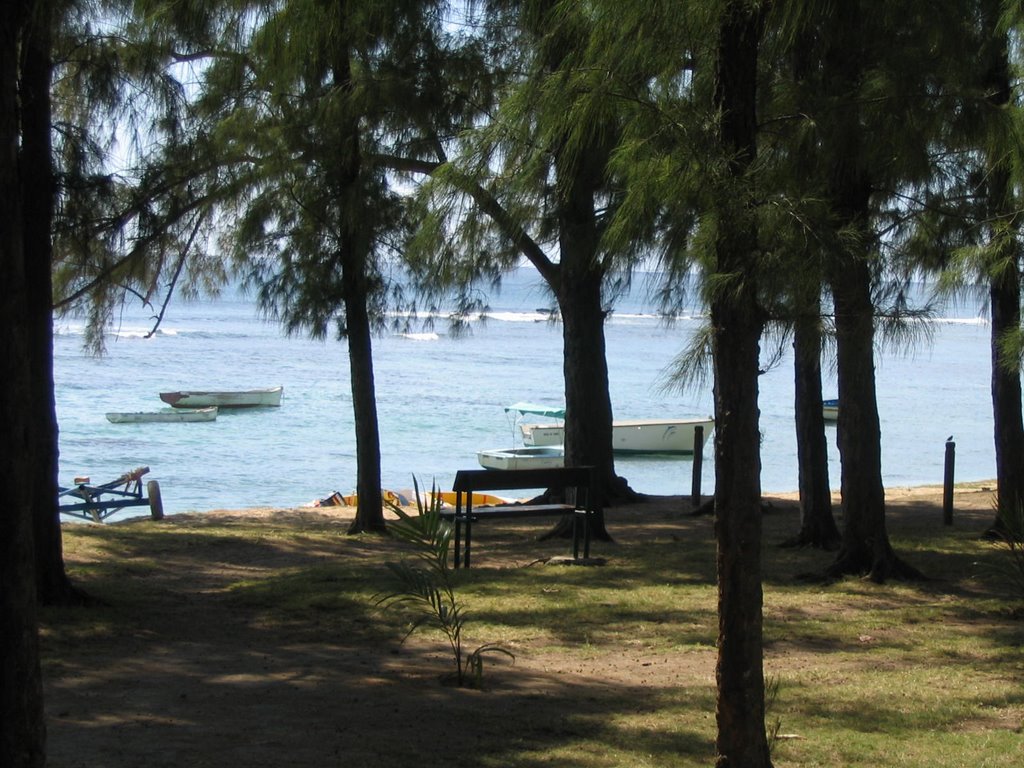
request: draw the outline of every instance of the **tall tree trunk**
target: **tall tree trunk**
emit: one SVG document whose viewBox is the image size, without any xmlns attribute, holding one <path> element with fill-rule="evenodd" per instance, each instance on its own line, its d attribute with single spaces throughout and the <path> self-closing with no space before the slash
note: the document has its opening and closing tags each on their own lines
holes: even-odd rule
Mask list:
<svg viewBox="0 0 1024 768">
<path fill-rule="evenodd" d="M 612 407 L 610 398 L 604 327 L 605 315 L 601 304 L 602 273 L 592 266 L 596 243 L 581 245 L 585 252 L 580 253 L 581 244 L 572 228 L 563 222 L 561 271 L 557 295 L 563 326 L 563 366 L 566 406 L 565 452 L 568 465 L 589 465 L 595 467 L 604 502 L 610 501 L 615 475 L 612 447 Z"/>
<path fill-rule="evenodd" d="M 770 766 L 764 726 L 764 700 L 761 565 L 762 530 L 757 389 L 760 325 L 749 308 L 738 307 L 729 299 L 714 302 L 710 311 L 715 335 L 715 497 L 719 630 L 716 674 L 718 693 L 716 746 L 719 766 Z M 728 255 L 722 252 L 720 268 L 729 267 Z M 744 291 L 746 300 L 755 301 L 750 291 Z"/>
<path fill-rule="evenodd" d="M 828 278 L 833 297 L 837 340 L 837 369 L 840 406 L 837 428 L 841 465 L 841 482 L 844 526 L 842 546 L 826 575 L 865 574 L 880 582 L 890 577 L 915 578 L 921 575 L 901 561 L 892 550 L 885 525 L 885 502 L 881 468 L 881 437 L 876 394 L 874 360 L 874 312 L 870 263 L 875 241 L 869 225 L 872 186 L 864 162 L 865 138 L 858 109 L 859 90 L 866 66 L 861 40 L 864 10 L 856 0 L 834 5 L 829 20 L 834 37 L 825 58 L 826 75 L 835 96 L 849 104 L 829 127 L 829 196 L 835 218 L 835 252 L 830 256 Z"/>
<path fill-rule="evenodd" d="M 758 54 L 763 24 L 761 8 L 739 0 L 728 3 L 719 33 L 714 106 L 720 111 L 720 133 L 732 180 L 718 193 L 715 272 L 740 283 L 712 296 L 711 307 L 715 380 L 715 497 L 719 627 L 716 678 L 718 687 L 716 752 L 718 768 L 760 768 L 771 764 L 764 723 L 763 630 L 761 571 L 762 536 L 758 394 L 759 343 L 763 322 L 756 289 L 757 229 L 749 203 L 747 174 L 756 156 L 756 106 Z"/>
<path fill-rule="evenodd" d="M 1021 275 L 1017 215 L 1010 170 L 1002 157 L 989 156 L 985 184 L 987 219 L 989 223 L 989 245 L 992 250 L 989 284 L 991 315 L 991 393 L 994 422 L 994 435 L 997 484 L 997 514 L 991 530 L 997 533 L 1007 530 L 1004 520 L 1013 520 L 1024 511 L 1024 417 L 1022 413 L 1022 385 L 1017 360 L 1006 360 L 1000 349 L 1000 343 L 1006 336 L 1020 330 Z M 1006 110 L 1012 94 L 1006 34 L 997 30 L 1002 4 L 996 0 L 986 0 L 981 4 L 984 29 L 990 35 L 981 57 L 986 67 L 983 86 L 988 103 L 997 114 Z"/>
<path fill-rule="evenodd" d="M 32 516 L 33 484 L 26 479 L 32 477 L 34 443 L 31 407 L 33 387 L 31 361 L 31 331 L 29 327 L 18 156 L 20 126 L 18 96 L 19 53 L 34 6 L 27 0 L 10 0 L 0 6 L 0 191 L 0 327 L 0 356 L 5 374 L 0 378 L 0 426 L 6 458 L 0 465 L 0 478 L 5 496 L 0 516 L 0 765 L 11 768 L 34 768 L 45 765 L 45 727 L 39 658 Z"/>
<path fill-rule="evenodd" d="M 577 276 L 571 271 L 563 271 L 558 297 L 563 326 L 563 364 L 566 404 L 565 459 L 568 466 L 594 466 L 598 508 L 590 520 L 591 535 L 601 540 L 611 540 L 605 524 L 604 507 L 616 495 L 622 496 L 621 481 L 615 474 L 612 452 L 612 417 L 604 329 L 604 314 L 601 304 L 601 275 L 590 270 Z M 571 533 L 571 518 L 560 522 L 558 530 L 564 534 Z"/>
<path fill-rule="evenodd" d="M 357 469 L 357 507 L 356 514 L 348 533 L 369 532 L 382 532 L 386 530 L 381 489 L 380 446 L 372 351 L 372 336 L 368 313 L 366 292 L 364 287 L 362 292 L 354 291 L 352 300 L 346 299 L 346 316 L 352 396 L 355 422 Z"/>
<path fill-rule="evenodd" d="M 568 149 L 569 139 L 553 149 L 556 179 L 559 261 L 558 269 L 541 271 L 556 297 L 563 323 L 563 363 L 566 406 L 565 454 L 567 464 L 593 466 L 596 473 L 596 488 L 601 508 L 617 499 L 636 499 L 626 481 L 616 475 L 612 447 L 612 424 L 613 412 L 610 396 L 604 325 L 606 316 L 602 306 L 602 286 L 606 271 L 601 259 L 597 198 L 606 185 L 605 175 L 609 157 L 608 135 L 616 129 L 605 125 L 606 133 L 598 137 L 590 134 L 585 146 Z M 547 40 L 545 48 L 550 72 L 557 72 L 578 41 L 565 37 Z M 593 535 L 608 539 L 602 512 L 592 518 Z M 539 29 L 539 34 L 552 36 L 550 29 Z M 586 136 L 591 129 L 587 125 L 580 130 Z"/>
<path fill-rule="evenodd" d="M 881 469 L 881 433 L 878 413 L 874 363 L 874 310 L 871 294 L 871 276 L 866 254 L 853 253 L 840 256 L 836 261 L 831 282 L 835 310 L 839 395 L 840 404 L 837 427 L 841 466 L 841 486 L 844 524 L 842 543 L 836 558 L 826 571 L 828 577 L 837 577 L 848 574 L 863 574 L 880 583 L 890 578 L 912 579 L 921 578 L 921 574 L 898 557 L 891 546 L 886 528 L 884 491 Z"/>
<path fill-rule="evenodd" d="M 369 284 L 367 272 L 367 259 L 372 243 L 371 218 L 364 210 L 362 179 L 363 170 L 358 117 L 337 126 L 337 155 L 331 183 L 337 200 L 339 245 L 337 268 L 341 270 L 341 279 L 349 353 L 350 381 L 353 402 L 357 467 L 357 510 L 348 533 L 386 531 L 381 488 L 380 443 L 372 352 L 372 330 L 369 312 Z M 350 93 L 354 87 L 348 49 L 340 48 L 336 52 L 332 73 L 335 85 L 343 92 Z M 343 2 L 338 8 L 342 25 L 347 23 L 349 10 Z"/>
<path fill-rule="evenodd" d="M 565 183 L 571 190 L 560 203 L 559 218 L 560 265 L 558 282 L 555 291 L 563 323 L 563 363 L 566 403 L 566 459 L 569 464 L 594 466 L 597 475 L 596 483 L 602 507 L 614 500 L 636 498 L 626 481 L 616 475 L 612 444 L 613 410 L 610 397 L 605 335 L 606 314 L 602 305 L 603 268 L 600 263 L 595 204 L 595 191 L 600 183 L 603 160 L 598 167 L 560 169 L 560 177 L 569 176 L 572 180 Z M 602 535 L 606 535 L 601 517 L 597 517 Z"/>
<path fill-rule="evenodd" d="M 794 360 L 795 382 L 794 392 L 801 524 L 797 534 L 784 543 L 788 546 L 808 546 L 829 550 L 837 550 L 841 537 L 833 516 L 828 464 L 828 452 L 824 425 L 820 359 L 821 351 L 820 287 L 815 287 L 806 294 L 796 296 L 797 315 L 794 325 Z"/>
<path fill-rule="evenodd" d="M 603 269 L 599 256 L 599 241 L 595 197 L 602 183 L 607 154 L 594 146 L 590 152 L 572 153 L 571 158 L 563 151 L 556 151 L 556 171 L 561 192 L 558 201 L 559 245 L 560 264 L 546 276 L 558 303 L 563 325 L 563 367 L 566 407 L 565 432 L 565 463 L 570 466 L 590 466 L 594 468 L 597 511 L 590 519 L 591 535 L 602 540 L 611 540 L 605 525 L 604 507 L 614 499 L 630 493 L 627 485 L 615 473 L 612 445 L 612 407 L 610 398 L 602 300 Z M 546 537 L 571 535 L 572 519 L 568 515 Z"/>
<path fill-rule="evenodd" d="M 1024 421 L 1022 417 L 1022 388 L 1019 370 L 1009 370 L 1000 348 L 1000 340 L 1008 334 L 1019 331 L 1021 320 L 1020 303 L 1021 299 L 1020 272 L 1014 256 L 1000 273 L 990 278 L 991 333 L 991 393 L 994 422 L 994 434 L 997 483 L 997 515 L 992 527 L 994 532 L 1007 530 L 1005 521 L 1012 521 L 1024 511 Z"/>
<path fill-rule="evenodd" d="M 22 139 L 21 162 L 30 172 L 23 175 L 23 198 L 26 269 L 34 388 L 31 409 L 36 444 L 31 475 L 34 488 L 34 529 L 38 599 L 44 604 L 81 604 L 85 596 L 71 585 L 65 570 L 58 505 L 58 427 L 54 394 L 52 294 L 52 246 L 51 237 L 55 197 L 52 163 L 50 90 L 52 77 L 51 40 L 52 19 L 49 12 L 40 11 L 35 16 L 33 31 L 23 48 L 22 95 Z"/>
<path fill-rule="evenodd" d="M 848 574 L 866 574 L 880 583 L 890 577 L 910 578 L 919 575 L 900 561 L 891 547 L 886 529 L 884 491 L 881 474 L 881 438 L 877 404 L 873 353 L 874 337 L 873 331 L 874 313 L 870 287 L 870 270 L 865 257 L 854 254 L 842 258 L 831 282 L 835 306 L 839 394 L 840 405 L 837 425 L 842 477 L 841 482 L 844 516 L 843 542 L 836 559 L 826 572 L 833 577 Z"/>
<path fill-rule="evenodd" d="M 795 416 L 801 525 L 796 535 L 784 542 L 784 546 L 810 546 L 827 550 L 837 549 L 841 538 L 833 516 L 828 461 L 828 449 L 824 426 L 821 380 L 821 290 L 820 269 L 808 270 L 811 281 L 800 280 L 794 285 L 793 303 L 795 308 L 794 337 Z M 799 30 L 792 46 L 791 57 L 792 75 L 798 94 L 816 90 L 809 81 L 817 66 L 813 53 L 816 43 L 811 26 Z M 794 173 L 797 185 L 816 173 L 819 160 L 817 148 L 806 143 L 793 155 Z M 805 246 L 801 254 L 809 266 L 820 259 L 820 251 Z"/>
</svg>

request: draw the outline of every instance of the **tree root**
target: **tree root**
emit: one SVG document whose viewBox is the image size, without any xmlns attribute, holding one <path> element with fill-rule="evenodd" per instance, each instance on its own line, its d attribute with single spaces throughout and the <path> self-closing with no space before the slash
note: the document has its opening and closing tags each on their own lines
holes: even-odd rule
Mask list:
<svg viewBox="0 0 1024 768">
<path fill-rule="evenodd" d="M 841 536 L 830 536 L 809 528 L 804 528 L 793 536 L 779 543 L 779 548 L 812 548 L 830 552 L 839 551 L 841 543 Z"/>
<path fill-rule="evenodd" d="M 890 551 L 887 556 L 876 556 L 870 559 L 852 554 L 842 555 L 824 571 L 824 579 L 829 580 L 837 580 L 846 576 L 859 576 L 878 584 L 882 584 L 891 579 L 901 581 L 930 581 L 931 579 Z"/>
<path fill-rule="evenodd" d="M 91 595 L 87 592 L 73 585 L 70 580 L 64 579 L 65 582 L 59 590 L 51 590 L 47 593 L 39 592 L 38 601 L 40 605 L 52 607 L 99 607 L 108 606 L 107 602 Z"/>
</svg>

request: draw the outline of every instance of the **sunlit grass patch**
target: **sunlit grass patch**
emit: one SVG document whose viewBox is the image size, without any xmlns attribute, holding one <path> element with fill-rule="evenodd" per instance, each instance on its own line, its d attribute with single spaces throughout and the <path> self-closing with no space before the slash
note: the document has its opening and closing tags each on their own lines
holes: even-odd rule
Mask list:
<svg viewBox="0 0 1024 768">
<path fill-rule="evenodd" d="M 99 679 L 119 668 L 112 654 L 121 652 L 136 674 L 154 648 L 173 658 L 178 646 L 209 645 L 226 660 L 280 656 L 250 674 L 257 681 L 283 666 L 302 689 L 330 675 L 340 701 L 372 701 L 377 717 L 408 709 L 403 696 L 419 702 L 411 728 L 429 720 L 432 738 L 472 743 L 474 766 L 705 766 L 714 762 L 717 601 L 711 521 L 673 514 L 648 519 L 642 514 L 611 527 L 617 542 L 595 544 L 600 565 L 546 565 L 547 556 L 564 552 L 567 543 L 534 541 L 546 528 L 483 526 L 474 568 L 451 573 L 466 614 L 466 645 L 498 643 L 516 655 L 487 668 L 491 686 L 465 697 L 437 683 L 446 668 L 442 635 L 429 631 L 400 646 L 412 615 L 377 608 L 375 598 L 394 584 L 385 563 L 410 556 L 410 548 L 386 536 L 347 536 L 338 522 L 292 524 L 286 514 L 267 520 L 200 520 L 67 527 L 64 544 L 75 583 L 103 602 L 94 608 L 43 611 L 45 672 L 56 680 Z M 1001 588 L 996 549 L 965 527 L 900 525 L 891 539 L 900 555 L 931 577 L 928 581 L 878 585 L 855 577 L 829 583 L 802 578 L 823 571 L 834 553 L 778 548 L 797 520 L 783 509 L 766 516 L 763 553 L 765 670 L 780 685 L 768 717 L 780 725 L 772 762 L 783 766 L 1016 766 L 1024 762 L 1024 626 L 1014 599 Z M 351 758 L 387 768 L 414 764 L 416 730 L 400 738 L 348 747 Z M 361 710 L 343 707 L 327 716 L 348 728 Z"/>
</svg>

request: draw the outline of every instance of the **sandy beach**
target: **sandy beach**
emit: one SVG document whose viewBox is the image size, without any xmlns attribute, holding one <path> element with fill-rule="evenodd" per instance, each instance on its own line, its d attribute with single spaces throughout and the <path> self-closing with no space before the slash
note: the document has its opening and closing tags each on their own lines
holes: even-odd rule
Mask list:
<svg viewBox="0 0 1024 768">
<path fill-rule="evenodd" d="M 340 522 L 351 521 L 354 514 L 354 506 L 318 506 L 313 502 L 296 508 L 255 507 L 238 509 L 215 509 L 208 512 L 168 515 L 167 519 L 186 524 L 194 518 L 207 516 L 220 520 L 247 519 L 266 519 L 287 520 L 299 524 L 328 520 Z M 888 520 L 897 522 L 905 516 L 931 515 L 937 508 L 940 520 L 944 496 L 942 486 L 937 485 L 885 488 Z M 967 512 L 970 519 L 975 518 L 980 510 L 994 513 L 995 495 L 995 480 L 956 484 L 954 491 L 954 508 Z M 636 504 L 618 505 L 611 509 L 613 515 L 625 518 L 637 514 L 688 512 L 692 509 L 691 497 L 684 495 L 667 496 L 649 495 L 645 501 Z M 798 502 L 799 494 L 795 492 L 765 494 L 765 503 L 782 509 L 792 509 Z M 841 495 L 837 490 L 832 497 L 837 519 L 840 513 Z M 400 492 L 410 499 L 413 495 L 412 489 L 404 489 Z"/>
</svg>

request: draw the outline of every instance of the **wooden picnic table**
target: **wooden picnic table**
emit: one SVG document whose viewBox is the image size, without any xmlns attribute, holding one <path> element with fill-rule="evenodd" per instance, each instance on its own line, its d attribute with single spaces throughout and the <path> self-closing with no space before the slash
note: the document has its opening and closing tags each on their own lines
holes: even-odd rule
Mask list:
<svg viewBox="0 0 1024 768">
<path fill-rule="evenodd" d="M 590 538 L 590 518 L 595 512 L 592 467 L 564 467 L 554 468 L 507 470 L 458 470 L 453 486 L 456 497 L 455 508 L 441 510 L 441 516 L 454 522 L 454 566 L 469 568 L 470 562 L 473 524 L 490 519 L 573 515 L 573 559 L 578 560 L 582 551 L 583 559 L 589 558 Z M 522 504 L 514 503 L 480 506 L 473 506 L 473 492 L 522 489 L 530 488 L 561 491 L 565 501 L 560 503 Z"/>
</svg>

